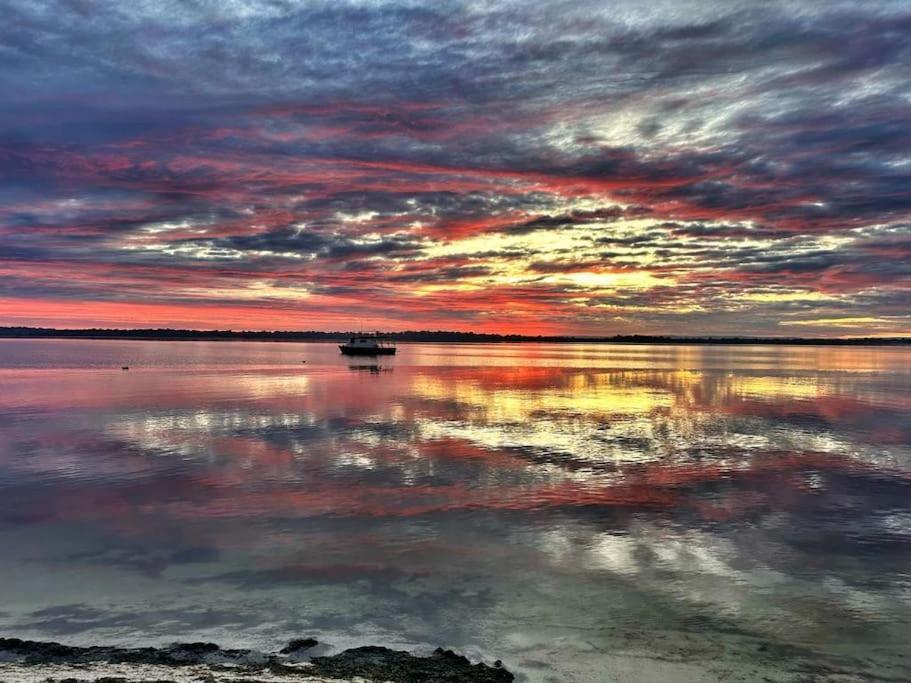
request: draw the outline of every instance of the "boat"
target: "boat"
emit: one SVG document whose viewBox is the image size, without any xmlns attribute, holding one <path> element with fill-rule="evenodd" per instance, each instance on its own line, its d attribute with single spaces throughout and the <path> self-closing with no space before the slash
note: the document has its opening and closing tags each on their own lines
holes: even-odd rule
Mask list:
<svg viewBox="0 0 911 683">
<path fill-rule="evenodd" d="M 366 334 L 352 337 L 346 343 L 338 345 L 341 353 L 346 355 L 363 356 L 394 355 L 397 352 L 395 344 L 383 340 L 379 334 Z"/>
</svg>

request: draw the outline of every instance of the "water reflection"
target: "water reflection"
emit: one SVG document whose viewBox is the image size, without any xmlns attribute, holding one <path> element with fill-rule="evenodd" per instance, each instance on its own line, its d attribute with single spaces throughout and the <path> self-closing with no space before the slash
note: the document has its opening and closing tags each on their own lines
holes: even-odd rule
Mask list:
<svg viewBox="0 0 911 683">
<path fill-rule="evenodd" d="M 338 646 L 379 640 L 412 648 L 446 643 L 479 657 L 500 658 L 533 680 L 596 680 L 656 657 L 702 680 L 772 667 L 799 673 L 804 665 L 878 668 L 892 676 L 901 671 L 911 595 L 911 373 L 903 349 L 743 347 L 403 346 L 394 360 L 351 365 L 328 345 L 102 342 L 0 342 L 5 351 L 0 398 L 0 531 L 6 552 L 0 560 L 1 628 L 17 635 L 126 642 L 193 637 L 267 646 L 293 635 L 316 633 Z M 658 666 L 636 676 L 658 680 L 668 672 Z"/>
<path fill-rule="evenodd" d="M 374 362 L 373 364 L 357 364 L 348 366 L 350 370 L 357 371 L 365 371 L 374 374 L 378 374 L 382 372 L 391 372 L 394 368 L 387 366 L 383 366 Z"/>
</svg>

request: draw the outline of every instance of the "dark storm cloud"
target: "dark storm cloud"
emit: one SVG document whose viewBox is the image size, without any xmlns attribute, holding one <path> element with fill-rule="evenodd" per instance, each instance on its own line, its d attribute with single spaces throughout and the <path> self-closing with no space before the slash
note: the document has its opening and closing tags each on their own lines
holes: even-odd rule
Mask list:
<svg viewBox="0 0 911 683">
<path fill-rule="evenodd" d="M 396 282 L 409 282 L 413 283 L 428 282 L 449 282 L 468 277 L 479 277 L 488 275 L 492 272 L 491 268 L 481 265 L 475 266 L 454 266 L 439 268 L 431 268 L 415 272 L 390 275 L 391 279 Z"/>
<path fill-rule="evenodd" d="M 504 228 L 503 232 L 508 234 L 517 235 L 528 234 L 540 230 L 555 230 L 594 223 L 609 223 L 625 218 L 637 218 L 649 215 L 652 211 L 648 207 L 640 206 L 632 206 L 626 207 L 612 206 L 595 210 L 583 211 L 575 211 L 569 214 L 553 215 L 544 215 Z"/>
<path fill-rule="evenodd" d="M 276 254 L 291 254 L 299 256 L 324 256 L 332 258 L 360 257 L 412 253 L 421 245 L 414 239 L 393 235 L 374 241 L 359 242 L 335 233 L 321 233 L 305 229 L 283 228 L 256 235 L 241 235 L 215 240 L 190 240 L 180 243 L 180 246 L 213 248 L 229 255 L 234 251 L 247 252 L 270 252 Z"/>
</svg>

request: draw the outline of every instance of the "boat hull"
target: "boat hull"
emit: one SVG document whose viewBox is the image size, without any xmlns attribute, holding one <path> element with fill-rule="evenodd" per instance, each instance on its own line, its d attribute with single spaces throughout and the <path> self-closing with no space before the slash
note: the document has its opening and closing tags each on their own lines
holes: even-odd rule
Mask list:
<svg viewBox="0 0 911 683">
<path fill-rule="evenodd" d="M 395 355 L 396 351 L 396 347 L 380 347 L 374 348 L 356 347 L 345 345 L 339 345 L 339 348 L 342 354 L 354 356 L 367 356 L 390 355 Z"/>
</svg>

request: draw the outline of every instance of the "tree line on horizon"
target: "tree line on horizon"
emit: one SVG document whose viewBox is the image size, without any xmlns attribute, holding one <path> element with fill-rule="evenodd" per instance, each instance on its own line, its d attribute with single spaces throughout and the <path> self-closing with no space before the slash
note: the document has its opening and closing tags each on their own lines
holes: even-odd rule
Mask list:
<svg viewBox="0 0 911 683">
<path fill-rule="evenodd" d="M 512 342 L 590 343 L 753 344 L 815 344 L 838 345 L 867 344 L 911 344 L 911 338 L 897 337 L 879 338 L 875 337 L 827 338 L 731 336 L 620 335 L 600 336 L 565 335 L 530 335 L 469 332 L 438 330 L 413 330 L 393 332 L 377 332 L 383 337 L 392 341 L 413 342 L 448 342 L 481 343 Z M 199 330 L 164 328 L 143 328 L 133 329 L 99 328 L 66 329 L 18 326 L 0 327 L 0 338 L 58 338 L 168 340 L 242 340 L 265 341 L 334 341 L 363 334 L 363 331 L 275 331 Z"/>
</svg>

